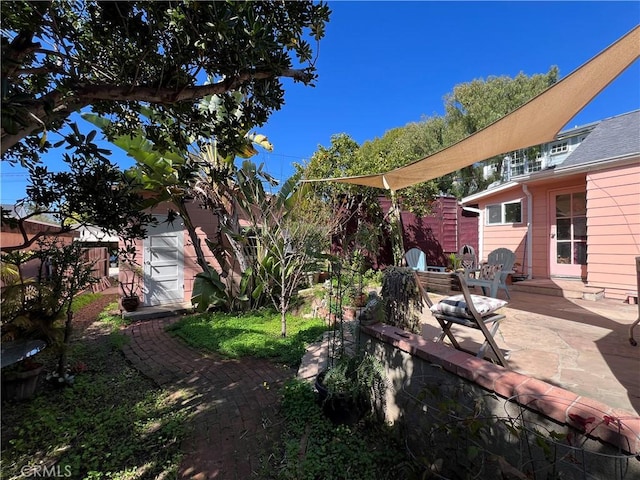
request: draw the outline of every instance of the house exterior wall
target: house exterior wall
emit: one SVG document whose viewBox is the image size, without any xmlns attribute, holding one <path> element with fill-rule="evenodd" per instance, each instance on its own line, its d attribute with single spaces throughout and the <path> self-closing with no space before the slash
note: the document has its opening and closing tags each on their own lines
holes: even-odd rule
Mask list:
<svg viewBox="0 0 640 480">
<path fill-rule="evenodd" d="M 635 257 L 640 255 L 640 178 L 640 163 L 639 163 L 530 183 L 527 187 L 532 198 L 531 245 L 527 245 L 527 197 L 520 186 L 485 197 L 478 201 L 478 206 L 482 211 L 481 217 L 482 249 L 479 259 L 486 259 L 488 253 L 496 248 L 505 247 L 516 252 L 516 261 L 522 264 L 526 273 L 527 250 L 531 249 L 533 278 L 550 278 L 550 226 L 554 220 L 550 211 L 553 196 L 559 191 L 587 191 L 587 251 L 586 284 L 591 287 L 603 288 L 605 297 L 620 300 L 626 300 L 630 292 L 637 292 Z M 486 205 L 513 201 L 522 200 L 522 224 L 504 225 L 486 225 Z"/>
<path fill-rule="evenodd" d="M 637 292 L 635 257 L 640 255 L 640 163 L 635 164 L 588 173 L 586 177 L 588 216 L 587 220 L 588 236 L 587 244 L 588 260 L 588 271 L 587 282 L 589 286 L 605 288 L 605 297 L 625 300 L 630 292 Z"/>
<path fill-rule="evenodd" d="M 487 197 L 478 202 L 478 207 L 482 212 L 479 219 L 482 232 L 481 251 L 478 251 L 478 261 L 486 260 L 489 253 L 498 248 L 507 248 L 513 251 L 516 255 L 516 262 L 520 263 L 523 269 L 526 266 L 524 260 L 526 257 L 526 244 L 527 222 L 527 198 L 523 191 L 519 186 Z M 518 200 L 521 202 L 522 222 L 514 224 L 501 224 L 487 225 L 487 206 L 507 202 L 512 202 Z"/>
</svg>

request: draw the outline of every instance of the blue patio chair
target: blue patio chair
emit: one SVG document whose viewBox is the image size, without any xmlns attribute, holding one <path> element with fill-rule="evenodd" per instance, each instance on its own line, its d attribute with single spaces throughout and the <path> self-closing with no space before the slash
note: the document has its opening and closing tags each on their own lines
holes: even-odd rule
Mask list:
<svg viewBox="0 0 640 480">
<path fill-rule="evenodd" d="M 426 254 L 421 250 L 417 248 L 410 248 L 405 254 L 405 258 L 408 266 L 414 270 L 421 271 L 426 271 Z"/>
<path fill-rule="evenodd" d="M 412 268 L 417 271 L 425 271 L 444 272 L 446 267 L 439 266 L 435 266 L 427 265 L 426 256 L 425 252 L 417 248 L 412 248 L 405 253 L 405 258 L 408 266 Z"/>
</svg>

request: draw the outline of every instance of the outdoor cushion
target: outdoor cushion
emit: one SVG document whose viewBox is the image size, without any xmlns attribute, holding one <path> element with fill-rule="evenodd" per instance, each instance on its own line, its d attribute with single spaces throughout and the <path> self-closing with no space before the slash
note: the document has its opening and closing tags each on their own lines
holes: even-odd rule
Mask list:
<svg viewBox="0 0 640 480">
<path fill-rule="evenodd" d="M 474 319 L 469 311 L 463 295 L 459 294 L 453 296 L 447 297 L 432 306 L 430 309 L 433 313 L 439 313 L 447 315 Z M 483 317 L 487 316 L 507 304 L 507 301 L 495 298 L 472 294 L 471 298 L 476 311 Z"/>
<path fill-rule="evenodd" d="M 487 280 L 493 280 L 497 272 L 501 271 L 503 266 L 502 264 L 492 265 L 494 264 L 483 264 L 481 267 L 480 278 Z"/>
</svg>

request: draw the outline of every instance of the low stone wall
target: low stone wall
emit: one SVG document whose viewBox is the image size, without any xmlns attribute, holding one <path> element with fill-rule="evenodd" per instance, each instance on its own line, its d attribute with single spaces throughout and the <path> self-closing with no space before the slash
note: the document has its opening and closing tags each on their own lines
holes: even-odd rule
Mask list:
<svg viewBox="0 0 640 480">
<path fill-rule="evenodd" d="M 480 453 L 487 456 L 482 464 L 488 479 L 512 466 L 518 470 L 535 474 L 536 478 L 547 478 L 562 471 L 563 478 L 618 479 L 640 478 L 640 416 L 614 408 L 539 380 L 516 373 L 445 345 L 435 343 L 385 324 L 361 327 L 359 339 L 362 350 L 370 353 L 383 362 L 389 381 L 384 399 L 378 399 L 387 421 L 400 424 L 407 444 L 417 457 L 433 455 L 435 450 L 442 449 L 441 459 L 452 461 L 451 455 L 459 456 L 455 462 L 466 462 Z M 454 450 L 447 452 L 447 445 Z"/>
</svg>

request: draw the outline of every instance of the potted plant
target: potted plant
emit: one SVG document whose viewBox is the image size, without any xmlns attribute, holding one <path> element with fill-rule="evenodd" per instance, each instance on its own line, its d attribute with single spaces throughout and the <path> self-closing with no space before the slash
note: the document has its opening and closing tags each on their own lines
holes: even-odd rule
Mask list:
<svg viewBox="0 0 640 480">
<path fill-rule="evenodd" d="M 315 387 L 324 412 L 334 423 L 352 423 L 360 419 L 372 405 L 371 400 L 376 389 L 379 393 L 384 385 L 384 370 L 380 362 L 371 355 L 360 353 L 347 347 L 350 337 L 354 336 L 354 332 L 346 327 L 341 314 L 333 326 L 333 330 L 329 332 L 326 367 L 316 377 Z M 331 281 L 336 283 L 338 287 L 344 285 L 341 275 L 346 272 L 338 265 L 332 267 L 332 271 L 335 276 Z M 335 303 L 330 302 L 330 307 L 342 312 L 342 295 L 337 295 L 329 299 L 335 299 Z M 346 324 L 349 328 L 355 324 Z"/>
<path fill-rule="evenodd" d="M 138 265 L 132 262 L 123 262 L 121 265 L 121 278 L 120 285 L 123 295 L 121 298 L 121 304 L 123 309 L 128 312 L 136 311 L 139 306 L 140 302 L 139 294 L 140 288 L 140 284 L 143 274 L 142 268 Z"/>
<path fill-rule="evenodd" d="M 2 369 L 2 400 L 24 400 L 32 397 L 35 392 L 41 372 L 44 367 L 42 363 L 37 362 L 32 358 L 28 358 Z"/>
<path fill-rule="evenodd" d="M 381 363 L 371 355 L 367 354 L 359 355 L 345 355 L 341 357 L 331 366 L 321 371 L 316 378 L 315 386 L 325 414 L 335 423 L 344 423 L 351 424 L 357 422 L 372 406 L 372 397 L 375 392 L 381 392 L 384 385 L 384 371 Z"/>
<path fill-rule="evenodd" d="M 349 288 L 349 297 L 352 305 L 359 308 L 365 306 L 367 301 L 367 295 L 368 294 L 364 293 L 362 285 L 354 283 Z"/>
<path fill-rule="evenodd" d="M 449 262 L 448 266 L 448 270 L 451 271 L 455 272 L 459 270 L 462 270 L 462 259 L 460 256 L 455 253 L 451 253 L 448 258 Z"/>
</svg>

